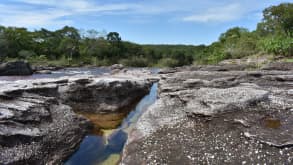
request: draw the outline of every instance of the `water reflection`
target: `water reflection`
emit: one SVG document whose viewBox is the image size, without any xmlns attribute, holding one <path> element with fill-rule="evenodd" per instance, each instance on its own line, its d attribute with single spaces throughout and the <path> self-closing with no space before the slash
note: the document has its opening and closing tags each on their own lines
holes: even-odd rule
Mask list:
<svg viewBox="0 0 293 165">
<path fill-rule="evenodd" d="M 150 93 L 141 100 L 135 108 L 134 111 L 130 112 L 128 115 L 123 121 L 120 127 L 115 130 L 112 134 L 107 137 L 106 136 L 92 135 L 87 135 L 81 144 L 80 147 L 64 165 L 95 165 L 104 163 L 104 161 L 114 155 L 120 154 L 122 151 L 125 143 L 127 139 L 127 132 L 128 128 L 132 126 L 138 119 L 141 114 L 151 105 L 156 101 L 157 97 L 157 88 L 158 86 L 157 83 L 152 86 Z M 116 160 L 110 162 L 119 161 L 119 157 L 114 156 Z"/>
<path fill-rule="evenodd" d="M 279 119 L 273 118 L 265 118 L 264 123 L 265 123 L 265 127 L 269 128 L 276 129 L 280 127 L 281 127 L 281 121 Z"/>
</svg>

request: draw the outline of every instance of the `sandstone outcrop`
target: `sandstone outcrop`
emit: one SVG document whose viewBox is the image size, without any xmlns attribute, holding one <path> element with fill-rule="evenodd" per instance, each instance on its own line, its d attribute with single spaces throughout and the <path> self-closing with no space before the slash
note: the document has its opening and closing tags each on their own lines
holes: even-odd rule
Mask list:
<svg viewBox="0 0 293 165">
<path fill-rule="evenodd" d="M 252 71 L 223 70 L 219 69 L 211 71 L 211 67 L 206 68 L 202 67 L 197 69 L 187 67 L 162 71 L 160 75 L 161 79 L 159 82 L 159 97 L 155 104 L 150 107 L 140 118 L 130 134 L 126 145 L 123 152 L 123 156 L 121 164 L 129 165 L 136 164 L 251 164 L 255 163 L 282 164 L 289 164 L 293 162 L 293 97 L 291 93 L 293 86 L 293 71 Z"/>
<path fill-rule="evenodd" d="M 57 79 L 21 80 L 13 82 L 1 81 L 0 84 L 0 164 L 60 164 L 77 149 L 78 145 L 84 137 L 93 127 L 90 121 L 84 117 L 75 113 L 77 111 L 85 112 L 94 114 L 97 113 L 113 113 L 127 109 L 127 107 L 133 104 L 147 93 L 151 85 L 148 80 L 129 77 L 118 78 L 120 77 L 98 77 L 79 76 L 77 77 L 65 77 Z"/>
</svg>

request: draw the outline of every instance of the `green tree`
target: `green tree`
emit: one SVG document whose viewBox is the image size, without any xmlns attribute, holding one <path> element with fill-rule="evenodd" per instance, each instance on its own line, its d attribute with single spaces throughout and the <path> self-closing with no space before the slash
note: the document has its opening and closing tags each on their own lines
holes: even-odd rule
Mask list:
<svg viewBox="0 0 293 165">
<path fill-rule="evenodd" d="M 0 62 L 1 62 L 6 58 L 8 54 L 8 50 L 6 49 L 8 49 L 7 45 L 8 45 L 5 35 L 5 27 L 1 26 L 0 27 Z"/>
<path fill-rule="evenodd" d="M 248 29 L 239 27 L 233 27 L 235 28 L 231 28 L 226 31 L 226 32 L 221 34 L 219 38 L 219 40 L 221 43 L 225 43 L 229 42 L 232 43 L 236 41 L 241 37 L 243 33 L 247 33 L 249 32 Z"/>
<path fill-rule="evenodd" d="M 117 32 L 111 32 L 107 34 L 107 40 L 113 43 L 116 43 L 121 41 L 121 38 L 119 33 Z"/>
<path fill-rule="evenodd" d="M 293 55 L 293 38 L 289 37 L 277 36 L 279 37 L 269 37 L 262 39 L 260 43 L 261 43 L 262 47 L 266 52 L 276 54 L 274 55 L 291 56 Z"/>
<path fill-rule="evenodd" d="M 259 23 L 257 27 L 257 33 L 262 37 L 259 43 L 260 43 L 262 49 L 266 52 L 276 54 L 274 55 L 292 56 L 292 52 L 293 42 L 292 38 L 293 36 L 293 4 L 291 3 L 281 3 L 280 5 L 268 7 L 263 12 L 263 18 L 262 22 Z"/>
<path fill-rule="evenodd" d="M 234 27 L 221 34 L 219 38 L 220 44 L 223 48 L 223 53 L 225 54 L 225 58 L 240 58 L 254 54 L 257 50 L 257 42 L 258 38 L 255 32 L 249 32 L 248 29 L 239 27 Z"/>
<path fill-rule="evenodd" d="M 2 47 L 1 49 L 6 52 L 4 53 L 6 55 L 13 58 L 17 58 L 18 56 L 18 52 L 22 50 L 31 50 L 32 48 L 33 43 L 32 34 L 29 32 L 28 32 L 26 28 L 21 28 L 13 27 L 3 28 L 2 26 L 0 34 Z"/>
<path fill-rule="evenodd" d="M 34 32 L 34 42 L 35 40 L 34 48 L 35 52 L 40 55 L 46 55 L 46 58 L 53 60 L 60 58 L 61 54 L 58 49 L 62 39 L 62 36 L 56 32 L 53 32 L 42 28 L 42 29 L 39 30 Z"/>
<path fill-rule="evenodd" d="M 260 34 L 264 36 L 265 35 L 270 35 L 268 34 L 277 35 L 285 35 L 291 37 L 293 37 L 293 4 L 291 3 L 283 3 L 281 4 L 276 6 L 272 6 L 267 8 L 263 11 L 263 18 L 262 22 L 259 23 L 257 29 Z"/>
<path fill-rule="evenodd" d="M 111 53 L 110 53 L 112 60 L 116 61 L 115 62 L 119 60 L 119 59 L 122 54 L 121 44 L 121 40 L 122 40 L 119 33 L 117 32 L 112 32 L 108 33 L 107 37 L 107 41 L 111 43 L 112 47 L 111 45 Z"/>
<path fill-rule="evenodd" d="M 79 47 L 79 42 L 81 38 L 79 33 L 78 30 L 72 27 L 65 26 L 65 27 L 57 31 L 56 30 L 57 35 L 61 37 L 61 41 L 58 50 L 67 57 L 68 61 L 69 64 L 73 59 L 74 58 L 78 58 L 80 54 Z"/>
</svg>

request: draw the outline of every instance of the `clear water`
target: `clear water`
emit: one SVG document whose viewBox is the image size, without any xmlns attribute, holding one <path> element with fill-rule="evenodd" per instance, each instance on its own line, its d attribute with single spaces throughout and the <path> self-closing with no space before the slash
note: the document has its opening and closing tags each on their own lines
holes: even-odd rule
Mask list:
<svg viewBox="0 0 293 165">
<path fill-rule="evenodd" d="M 157 97 L 157 90 L 158 86 L 156 82 L 152 87 L 150 93 L 141 100 L 135 108 L 124 120 L 120 127 L 118 128 L 107 138 L 103 136 L 93 135 L 89 135 L 85 137 L 80 145 L 79 149 L 65 162 L 65 165 L 96 165 L 104 162 L 110 155 L 115 154 L 121 154 L 125 143 L 127 139 L 127 131 L 138 119 L 143 112 L 151 105 L 156 101 Z"/>
</svg>

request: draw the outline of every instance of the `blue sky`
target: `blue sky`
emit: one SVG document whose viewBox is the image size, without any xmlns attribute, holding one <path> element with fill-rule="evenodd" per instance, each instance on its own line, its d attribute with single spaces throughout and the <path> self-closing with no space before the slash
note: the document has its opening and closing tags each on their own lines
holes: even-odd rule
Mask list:
<svg viewBox="0 0 293 165">
<path fill-rule="evenodd" d="M 262 19 L 262 10 L 266 7 L 284 2 L 293 2 L 292 0 L 285 1 L 275 0 L 202 0 L 105 0 L 0 0 L 0 25 L 9 26 L 17 26 L 26 27 L 31 30 L 38 29 L 42 27 L 52 30 L 58 29 L 66 25 L 73 26 L 79 29 L 95 29 L 99 31 L 106 30 L 107 32 L 116 31 L 120 33 L 122 39 L 138 43 L 147 44 L 209 44 L 214 41 L 216 41 L 221 33 L 232 27 L 237 26 L 245 27 L 251 30 L 255 30 L 257 22 Z"/>
</svg>

